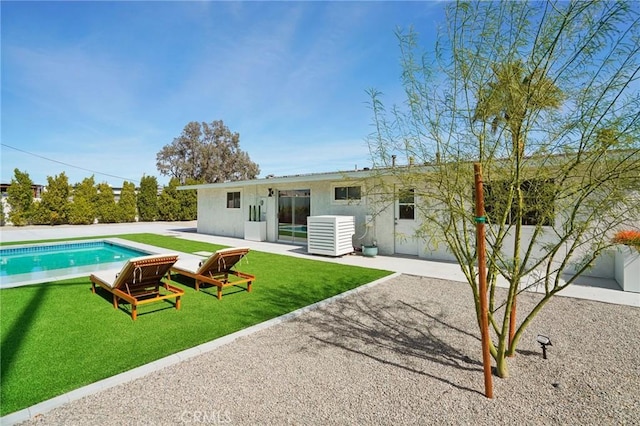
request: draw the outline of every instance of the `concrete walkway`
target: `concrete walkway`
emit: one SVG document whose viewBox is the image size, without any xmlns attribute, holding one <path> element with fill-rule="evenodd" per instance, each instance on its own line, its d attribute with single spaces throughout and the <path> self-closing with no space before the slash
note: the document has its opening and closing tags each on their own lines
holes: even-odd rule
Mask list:
<svg viewBox="0 0 640 426">
<path fill-rule="evenodd" d="M 304 247 L 285 244 L 247 241 L 238 239 L 199 234 L 195 230 L 197 222 L 162 222 L 157 223 L 45 227 L 41 226 L 20 228 L 8 227 L 0 228 L 0 242 L 10 242 L 55 239 L 83 236 L 112 236 L 133 233 L 153 233 L 228 246 L 247 246 L 254 250 L 322 261 L 389 270 L 396 272 L 392 277 L 405 274 L 465 282 L 465 279 L 458 265 L 450 263 L 435 262 L 412 258 L 389 256 L 364 257 L 359 255 L 351 255 L 335 258 L 309 255 Z M 68 393 L 0 418 L 0 424 L 12 424 L 24 421 L 72 401 L 138 378 L 171 365 L 183 362 L 189 359 L 220 347 L 242 336 L 246 336 L 297 316 L 312 309 L 325 305 L 344 295 L 339 295 L 334 298 L 249 328 L 222 338 L 154 362 Z M 603 283 L 595 281 L 593 285 L 572 285 L 559 295 L 623 305 L 640 306 L 640 295 L 602 287 Z M 370 287 L 379 283 L 375 282 L 363 287 Z"/>
</svg>

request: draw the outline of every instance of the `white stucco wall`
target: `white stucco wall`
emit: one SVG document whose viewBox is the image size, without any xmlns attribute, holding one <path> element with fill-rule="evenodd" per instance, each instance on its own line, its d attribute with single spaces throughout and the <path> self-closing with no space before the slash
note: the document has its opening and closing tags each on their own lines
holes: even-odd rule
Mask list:
<svg viewBox="0 0 640 426">
<path fill-rule="evenodd" d="M 237 188 L 207 189 L 198 189 L 198 219 L 197 228 L 199 233 L 239 238 L 243 238 L 243 225 L 244 217 L 242 208 L 238 209 L 228 209 L 226 206 L 226 192 L 241 191 L 241 196 L 245 193 L 243 188 L 239 187 Z"/>
<path fill-rule="evenodd" d="M 197 228 L 199 233 L 226 236 L 240 238 L 244 237 L 244 223 L 249 217 L 249 206 L 261 204 L 263 216 L 267 223 L 267 241 L 277 242 L 277 210 L 278 204 L 277 199 L 278 191 L 301 189 L 310 189 L 310 207 L 312 216 L 329 214 L 354 216 L 356 220 L 356 236 L 363 235 L 365 228 L 364 223 L 367 212 L 367 201 L 365 196 L 360 202 L 344 203 L 333 201 L 333 188 L 337 185 L 345 186 L 345 182 L 331 182 L 327 181 L 304 184 L 291 183 L 272 186 L 269 182 L 256 185 L 234 187 L 198 189 L 198 221 Z M 241 208 L 237 209 L 226 208 L 227 192 L 241 192 Z M 272 191 L 272 197 L 268 196 L 270 187 Z"/>
<path fill-rule="evenodd" d="M 333 199 L 335 186 L 350 186 L 345 180 L 283 183 L 261 179 L 257 184 L 198 189 L 198 232 L 208 234 L 240 238 L 244 238 L 244 223 L 249 217 L 249 206 L 261 204 L 267 224 L 267 241 L 276 242 L 278 237 L 277 196 L 279 191 L 286 190 L 309 189 L 311 194 L 310 201 L 311 215 L 346 215 L 355 217 L 356 231 L 354 238 L 354 245 L 369 244 L 375 239 L 381 255 L 390 255 L 396 253 L 395 224 L 395 207 L 392 203 L 382 208 L 375 204 L 363 188 L 363 198 L 358 202 L 337 202 Z M 421 258 L 442 261 L 455 261 L 454 257 L 447 249 L 442 239 L 434 235 L 434 241 L 419 240 L 417 255 Z M 612 253 L 606 253 L 597 260 L 585 275 L 604 278 L 614 278 L 615 270 Z M 227 192 L 241 192 L 241 209 L 226 208 Z M 513 253 L 512 239 L 507 239 L 504 246 L 504 252 L 507 257 Z M 368 229 L 365 225 L 365 216 L 373 213 L 373 226 Z M 522 229 L 526 239 L 533 231 L 534 227 L 526 226 Z M 553 233 L 549 233 L 547 240 L 551 241 Z M 269 198 L 269 189 L 273 191 Z"/>
</svg>

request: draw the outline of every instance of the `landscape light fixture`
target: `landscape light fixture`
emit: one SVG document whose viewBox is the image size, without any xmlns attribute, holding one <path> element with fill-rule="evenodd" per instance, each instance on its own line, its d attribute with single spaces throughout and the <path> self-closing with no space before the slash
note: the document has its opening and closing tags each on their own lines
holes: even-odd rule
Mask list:
<svg viewBox="0 0 640 426">
<path fill-rule="evenodd" d="M 546 336 L 542 335 L 538 335 L 536 340 L 541 346 L 543 353 L 543 359 L 547 359 L 546 350 L 547 346 L 552 346 L 552 344 L 550 338 Z"/>
</svg>

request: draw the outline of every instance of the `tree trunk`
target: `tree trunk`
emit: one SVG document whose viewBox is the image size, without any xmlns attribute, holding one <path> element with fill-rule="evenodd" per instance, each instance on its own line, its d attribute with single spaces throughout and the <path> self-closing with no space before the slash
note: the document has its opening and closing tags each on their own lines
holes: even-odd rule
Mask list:
<svg viewBox="0 0 640 426">
<path fill-rule="evenodd" d="M 499 354 L 496 358 L 496 373 L 498 377 L 503 378 L 507 378 L 509 375 L 507 360 L 507 357 L 503 354 Z"/>
<path fill-rule="evenodd" d="M 522 226 L 522 214 L 524 210 L 524 202 L 522 192 L 520 172 L 520 165 L 523 155 L 523 150 L 524 144 L 520 135 L 521 124 L 519 122 L 518 127 L 512 134 L 512 138 L 517 157 L 516 160 L 516 192 L 517 198 L 516 221 L 514 240 L 514 253 L 513 280 L 510 284 L 510 296 L 512 300 L 509 325 L 509 337 L 508 341 L 509 353 L 511 357 L 515 356 L 515 352 L 511 350 L 516 330 L 516 307 L 517 291 L 519 286 L 520 276 L 520 253 Z"/>
<path fill-rule="evenodd" d="M 515 352 L 511 349 L 515 347 L 514 343 L 514 339 L 516 331 L 516 321 L 517 307 L 516 309 L 517 301 L 517 297 L 518 296 L 514 295 L 511 310 L 509 328 L 509 335 L 507 355 L 511 357 L 515 356 Z"/>
</svg>

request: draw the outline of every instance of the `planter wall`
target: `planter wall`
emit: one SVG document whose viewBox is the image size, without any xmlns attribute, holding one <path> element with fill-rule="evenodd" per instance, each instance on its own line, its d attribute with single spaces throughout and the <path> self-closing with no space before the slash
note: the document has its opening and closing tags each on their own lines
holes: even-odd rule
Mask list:
<svg viewBox="0 0 640 426">
<path fill-rule="evenodd" d="M 619 247 L 615 255 L 615 278 L 618 283 L 623 289 L 625 291 L 640 293 L 640 253 L 638 250 L 627 247 Z"/>
<path fill-rule="evenodd" d="M 260 221 L 245 221 L 244 226 L 244 239 L 252 241 L 265 241 L 267 234 L 266 221 L 258 222 Z"/>
</svg>

